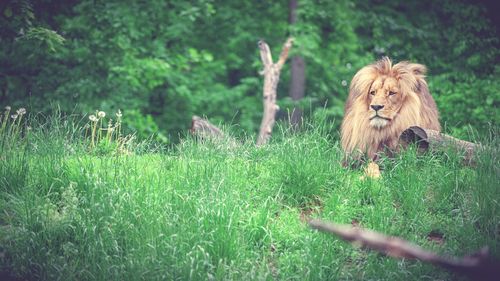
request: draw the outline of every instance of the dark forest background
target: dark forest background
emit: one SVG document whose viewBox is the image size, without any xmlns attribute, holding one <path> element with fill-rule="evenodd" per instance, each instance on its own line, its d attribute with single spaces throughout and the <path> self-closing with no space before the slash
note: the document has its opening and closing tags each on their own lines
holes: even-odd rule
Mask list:
<svg viewBox="0 0 500 281">
<path fill-rule="evenodd" d="M 215 123 L 233 124 L 236 132 L 254 133 L 258 128 L 262 112 L 262 78 L 258 75 L 261 65 L 257 44 L 259 38 L 267 41 L 276 57 L 287 36 L 295 36 L 292 56 L 283 70 L 278 92 L 281 119 L 285 120 L 294 107 L 300 109 L 305 118 L 324 118 L 340 125 L 350 80 L 359 68 L 385 55 L 396 61 L 409 60 L 424 64 L 429 68 L 428 81 L 441 113 L 441 120 L 446 130 L 459 137 L 468 138 L 471 128 L 482 134 L 488 132 L 490 125 L 500 124 L 500 85 L 499 46 L 497 8 L 492 1 L 383 1 L 379 0 L 337 1 L 284 0 L 278 1 L 235 1 L 213 0 L 186 1 L 44 0 L 33 1 L 3 0 L 0 4 L 0 106 L 26 107 L 31 112 L 49 113 L 58 110 L 66 113 L 89 114 L 98 109 L 108 112 L 123 111 L 125 127 L 143 137 L 155 133 L 157 139 L 166 142 L 176 142 L 178 135 L 189 127 L 192 114 L 203 115 Z"/>
</svg>

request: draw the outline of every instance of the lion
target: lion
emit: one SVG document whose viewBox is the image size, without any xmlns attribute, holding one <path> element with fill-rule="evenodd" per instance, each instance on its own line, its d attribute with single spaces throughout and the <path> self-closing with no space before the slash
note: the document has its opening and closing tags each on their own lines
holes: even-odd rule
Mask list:
<svg viewBox="0 0 500 281">
<path fill-rule="evenodd" d="M 409 127 L 414 126 L 440 131 L 437 106 L 429 91 L 428 86 L 425 80 L 426 69 L 424 65 L 403 61 L 393 65 L 389 57 L 384 57 L 373 64 L 364 67 L 357 72 L 351 81 L 349 94 L 345 106 L 345 113 L 341 128 L 341 143 L 346 155 L 359 159 L 362 155 L 366 155 L 369 161 L 377 161 L 382 151 L 387 151 L 393 152 L 398 150 L 398 141 L 402 132 Z"/>
</svg>

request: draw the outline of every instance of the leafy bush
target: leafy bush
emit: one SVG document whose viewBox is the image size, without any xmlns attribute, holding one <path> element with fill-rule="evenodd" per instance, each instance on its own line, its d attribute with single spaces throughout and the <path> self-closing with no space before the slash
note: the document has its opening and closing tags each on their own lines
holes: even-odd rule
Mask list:
<svg viewBox="0 0 500 281">
<path fill-rule="evenodd" d="M 467 74 L 441 75 L 430 79 L 430 85 L 433 89 L 433 93 L 440 110 L 441 120 L 442 124 L 450 130 L 458 137 L 465 138 L 469 138 L 474 137 L 470 134 L 478 132 L 481 135 L 487 135 L 494 125 L 500 124 L 500 115 L 498 109 L 500 105 L 500 81 L 494 78 L 500 73 L 496 73 L 488 77 L 480 78 Z"/>
</svg>

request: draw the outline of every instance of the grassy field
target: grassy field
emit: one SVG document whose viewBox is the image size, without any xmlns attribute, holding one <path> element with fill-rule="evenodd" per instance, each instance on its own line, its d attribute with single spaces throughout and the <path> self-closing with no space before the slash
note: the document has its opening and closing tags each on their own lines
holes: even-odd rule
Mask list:
<svg viewBox="0 0 500 281">
<path fill-rule="evenodd" d="M 357 248 L 334 237 L 310 229 L 303 220 L 307 216 L 347 224 L 354 223 L 390 235 L 396 235 L 444 255 L 464 256 L 487 245 L 494 256 L 500 257 L 500 206 L 498 137 L 485 138 L 494 149 L 483 153 L 475 167 L 465 167 L 454 153 L 418 155 L 411 149 L 393 159 L 384 159 L 382 179 L 376 180 L 361 180 L 362 171 L 343 168 L 340 164 L 342 156 L 336 136 L 329 136 L 327 126 L 321 122 L 306 126 L 303 132 L 293 133 L 277 129 L 270 145 L 255 148 L 252 139 L 242 142 L 184 139 L 179 145 L 168 149 L 159 149 L 147 143 L 138 143 L 115 136 L 104 142 L 104 134 L 92 141 L 92 123 L 88 128 L 71 118 L 53 116 L 41 121 L 31 120 L 27 130 L 23 120 L 2 122 L 0 176 L 0 275 L 19 280 L 304 280 L 451 280 L 457 277 L 430 265 L 411 260 L 396 260 L 371 251 Z"/>
</svg>

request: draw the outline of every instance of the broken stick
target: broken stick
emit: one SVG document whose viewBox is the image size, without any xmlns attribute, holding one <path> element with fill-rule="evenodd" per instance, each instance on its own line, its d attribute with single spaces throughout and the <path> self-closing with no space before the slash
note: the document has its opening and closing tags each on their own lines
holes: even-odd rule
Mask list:
<svg viewBox="0 0 500 281">
<path fill-rule="evenodd" d="M 489 255 L 486 247 L 474 255 L 464 257 L 460 259 L 443 257 L 431 252 L 400 238 L 387 236 L 373 231 L 347 225 L 343 225 L 325 222 L 314 219 L 309 221 L 310 227 L 325 232 L 336 235 L 343 239 L 380 252 L 392 257 L 399 258 L 417 259 L 426 262 L 445 268 L 451 271 L 465 275 L 474 280 L 492 281 L 497 279 L 500 274 L 500 262 L 493 260 Z"/>
</svg>

